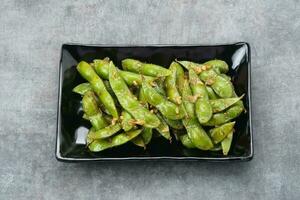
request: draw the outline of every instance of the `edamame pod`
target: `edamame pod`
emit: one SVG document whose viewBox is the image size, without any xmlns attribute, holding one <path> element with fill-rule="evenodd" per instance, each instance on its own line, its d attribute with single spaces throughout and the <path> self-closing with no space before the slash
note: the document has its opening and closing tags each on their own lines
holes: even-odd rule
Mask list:
<svg viewBox="0 0 300 200">
<path fill-rule="evenodd" d="M 101 111 L 98 109 L 95 95 L 94 94 L 92 91 L 89 91 L 84 94 L 82 101 L 83 110 L 85 114 L 85 118 L 89 120 L 94 128 L 94 129 L 98 130 L 108 125 L 107 124 L 107 123 L 103 116 Z"/>
<path fill-rule="evenodd" d="M 244 109 L 243 104 L 240 104 L 241 100 L 240 99 L 237 103 L 230 107 L 226 110 L 222 112 L 213 114 L 212 118 L 206 123 L 203 125 L 208 126 L 218 126 L 230 121 L 235 118 L 239 116 L 242 112 Z"/>
<path fill-rule="evenodd" d="M 200 79 L 205 82 L 206 85 L 211 85 L 211 86 L 218 95 L 219 96 L 223 98 L 228 98 L 232 96 L 232 89 L 230 81 L 228 81 L 216 73 L 214 69 L 211 69 L 212 66 L 208 65 L 204 65 L 192 62 L 186 61 L 176 61 L 179 63 L 187 69 L 192 69 L 197 73 L 195 74 L 199 74 Z"/>
<path fill-rule="evenodd" d="M 75 87 L 74 87 L 72 91 L 83 96 L 87 91 L 91 91 L 92 89 L 91 85 L 88 83 L 82 83 L 80 84 Z"/>
<path fill-rule="evenodd" d="M 185 68 L 188 70 L 192 69 L 193 70 L 197 73 L 195 74 L 199 74 L 203 71 L 205 71 L 211 68 L 211 66 L 197 63 L 189 61 L 176 61 L 180 64 Z"/>
<path fill-rule="evenodd" d="M 185 88 L 182 87 L 185 77 L 185 74 L 183 69 L 181 65 L 177 64 L 179 65 L 174 65 L 176 68 L 176 85 L 178 89 L 180 94 L 182 95 L 182 93 Z"/>
<path fill-rule="evenodd" d="M 195 116 L 194 105 L 191 99 L 192 97 L 192 91 L 190 87 L 188 79 L 185 76 L 183 68 L 182 69 L 181 65 L 175 65 L 176 67 L 176 84 L 180 93 L 182 97 L 183 105 L 185 112 L 187 118 L 194 118 Z"/>
<path fill-rule="evenodd" d="M 143 81 L 152 82 L 156 79 L 155 78 L 150 76 L 147 76 L 131 72 L 127 71 L 123 71 L 118 69 L 120 75 L 124 80 L 128 86 L 137 85 L 141 85 Z M 104 59 L 105 60 L 100 60 L 96 59 L 98 60 L 94 60 L 94 63 L 95 69 L 98 75 L 102 78 L 106 80 L 108 80 L 109 76 L 109 62 L 111 61 Z"/>
<path fill-rule="evenodd" d="M 184 112 L 180 107 L 173 103 L 167 100 L 153 88 L 149 85 L 149 83 L 144 82 L 142 85 L 142 89 L 144 93 L 146 99 L 148 103 L 155 107 L 167 118 L 174 120 L 180 119 L 184 117 Z"/>
<path fill-rule="evenodd" d="M 167 76 L 165 79 L 165 86 L 168 99 L 172 102 L 178 105 L 179 105 L 180 109 L 186 116 L 184 105 L 182 102 L 182 97 L 179 92 L 177 88 L 177 76 L 181 73 L 180 70 L 181 66 L 177 63 L 176 62 L 172 62 L 169 68 L 170 72 L 171 70 L 171 75 Z M 177 70 L 178 68 L 179 72 L 177 74 Z"/>
<path fill-rule="evenodd" d="M 210 100 L 209 102 L 212 107 L 213 112 L 215 113 L 220 112 L 228 108 L 234 104 L 236 103 L 243 98 L 244 95 L 240 96 L 242 97 L 238 97 L 230 98 L 220 99 Z"/>
<path fill-rule="evenodd" d="M 213 144 L 210 138 L 205 131 L 201 126 L 198 121 L 198 120 L 194 118 L 195 119 L 183 119 L 183 123 L 187 131 L 188 136 L 194 145 L 196 147 L 202 150 L 208 150 L 212 148 L 213 148 Z"/>
<path fill-rule="evenodd" d="M 183 134 L 185 135 L 180 136 L 180 140 L 185 147 L 190 149 L 193 148 L 197 148 L 195 146 L 190 139 L 187 134 Z"/>
<path fill-rule="evenodd" d="M 120 69 L 120 75 L 125 81 L 129 86 L 136 85 L 141 85 L 143 81 L 146 81 L 151 83 L 151 82 L 155 81 L 155 78 L 153 77 L 148 76 L 144 75 L 142 75 L 135 73 L 127 71 L 121 71 Z"/>
<path fill-rule="evenodd" d="M 160 122 L 156 115 L 152 113 L 141 105 L 137 99 L 130 91 L 125 82 L 121 77 L 118 72 L 116 68 L 112 62 L 110 62 L 109 71 L 109 81 L 112 88 L 120 104 L 123 108 L 125 110 L 129 113 L 138 121 L 143 124 L 143 126 L 150 128 L 154 128 L 159 126 Z"/>
<path fill-rule="evenodd" d="M 226 137 L 227 137 L 227 135 L 233 131 L 233 128 L 235 124 L 235 122 L 231 122 L 224 124 L 219 127 L 214 128 L 210 130 L 210 135 L 214 143 L 216 144 L 220 142 Z"/>
<path fill-rule="evenodd" d="M 98 107 L 97 104 L 96 98 L 95 94 L 91 91 L 87 91 L 89 92 L 86 92 L 82 99 L 82 104 L 83 110 L 87 117 L 92 116 L 99 113 L 100 112 L 101 112 Z"/>
<path fill-rule="evenodd" d="M 82 61 L 77 65 L 77 69 L 83 78 L 85 78 L 91 85 L 93 89 L 96 93 L 98 95 L 99 99 L 104 105 L 108 111 L 114 118 L 118 118 L 118 112 L 115 105 L 114 101 L 112 97 L 106 89 L 106 88 L 103 82 L 93 69 L 89 64 L 83 61 Z"/>
<path fill-rule="evenodd" d="M 107 123 L 104 118 L 102 114 L 103 113 L 98 112 L 100 113 L 95 114 L 97 115 L 89 116 L 88 119 L 92 125 L 93 128 L 94 126 L 95 130 L 99 130 L 108 125 L 107 124 Z"/>
<path fill-rule="evenodd" d="M 130 121 L 133 119 L 131 115 L 126 111 L 122 111 L 121 115 L 120 119 L 121 117 L 121 123 L 122 129 L 126 132 L 132 129 L 133 128 L 133 124 Z"/>
<path fill-rule="evenodd" d="M 210 85 L 216 93 L 219 96 L 223 98 L 228 98 L 232 96 L 233 91 L 232 87 L 231 82 L 225 79 L 221 76 L 216 73 L 213 69 L 209 69 L 211 70 L 203 71 L 201 72 L 199 76 L 201 80 L 205 82 L 206 85 Z"/>
<path fill-rule="evenodd" d="M 237 117 L 245 110 L 244 105 L 242 100 L 239 100 L 233 105 L 225 111 L 220 113 L 216 113 L 212 115 L 214 116 L 206 123 L 204 124 L 207 126 L 217 126 L 225 123 L 228 122 L 233 119 Z M 233 91 L 233 97 L 238 97 L 234 90 Z"/>
<path fill-rule="evenodd" d="M 109 74 L 108 70 L 109 68 L 109 62 L 110 62 L 109 58 L 106 58 L 102 60 L 101 59 L 97 59 L 93 60 L 94 68 L 97 74 L 103 79 L 108 80 Z"/>
<path fill-rule="evenodd" d="M 165 79 L 165 86 L 168 99 L 174 103 L 180 105 L 182 102 L 182 100 L 178 90 L 176 86 L 176 80 L 177 72 L 176 74 L 177 69 L 177 65 L 179 65 L 178 63 L 174 62 L 172 62 L 169 68 L 170 72 L 171 70 L 171 75 L 167 76 Z"/>
<path fill-rule="evenodd" d="M 127 132 L 121 133 L 115 136 L 114 136 L 110 139 L 101 139 L 93 140 L 88 146 L 89 150 L 93 152 L 99 152 L 109 148 L 115 147 L 124 144 L 138 136 L 141 132 L 143 130 L 139 129 L 138 130 L 134 130 Z"/>
<path fill-rule="evenodd" d="M 181 92 L 182 97 L 183 101 L 183 104 L 187 115 L 186 117 L 191 119 L 195 117 L 195 107 L 194 103 L 193 103 L 191 98 L 193 98 L 192 91 L 190 87 L 188 79 L 186 79 L 184 78 L 183 82 L 180 86 L 179 84 L 179 89 Z"/>
<path fill-rule="evenodd" d="M 228 155 L 228 153 L 230 150 L 233 137 L 233 132 L 234 132 L 233 130 L 222 140 L 221 145 L 223 153 L 223 155 Z"/>
<path fill-rule="evenodd" d="M 142 137 L 141 136 L 140 134 L 139 136 L 138 136 L 131 140 L 132 143 L 139 147 L 141 147 L 145 149 L 146 149 L 146 146 Z"/>
<path fill-rule="evenodd" d="M 146 145 L 151 141 L 153 133 L 152 130 L 152 128 L 144 128 L 141 134 L 142 137 L 144 142 Z"/>
<path fill-rule="evenodd" d="M 215 93 L 213 89 L 209 86 L 206 85 L 206 89 L 209 97 L 209 99 L 213 100 L 218 99 L 218 97 Z"/>
<path fill-rule="evenodd" d="M 118 132 L 122 128 L 120 124 L 118 123 L 114 124 L 113 124 L 105 127 L 105 128 L 95 131 L 89 131 L 88 135 L 87 137 L 94 140 L 97 139 L 102 139 L 107 138 L 113 135 Z"/>
<path fill-rule="evenodd" d="M 135 72 L 140 74 L 156 77 L 158 77 L 168 76 L 172 73 L 167 69 L 158 65 L 145 63 L 141 62 L 137 60 L 131 59 L 125 59 L 123 60 L 122 61 L 122 65 L 123 69 L 128 71 Z"/>
<path fill-rule="evenodd" d="M 212 112 L 213 114 L 212 108 L 209 102 L 208 94 L 205 86 L 193 70 L 189 70 L 189 79 L 191 88 L 194 96 L 197 97 L 195 104 L 195 109 L 196 115 L 198 119 L 201 124 L 208 122 L 211 117 L 212 117 Z"/>
<path fill-rule="evenodd" d="M 212 67 L 217 73 L 227 73 L 229 69 L 228 65 L 225 61 L 216 59 L 212 60 L 211 60 L 204 63 L 204 65 L 208 65 Z"/>
</svg>

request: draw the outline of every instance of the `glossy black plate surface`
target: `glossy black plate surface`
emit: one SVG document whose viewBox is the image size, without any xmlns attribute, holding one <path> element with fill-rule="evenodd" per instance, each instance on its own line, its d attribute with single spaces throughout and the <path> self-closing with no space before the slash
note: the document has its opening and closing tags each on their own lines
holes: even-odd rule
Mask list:
<svg viewBox="0 0 300 200">
<path fill-rule="evenodd" d="M 56 152 L 56 158 L 60 161 L 90 161 L 113 160 L 135 160 L 139 159 L 148 160 L 164 159 L 177 160 L 208 160 L 213 161 L 236 160 L 250 160 L 253 156 L 251 117 L 250 82 L 250 46 L 246 43 L 235 43 L 237 44 L 215 45 L 178 45 L 128 46 L 92 45 L 88 45 L 66 44 L 62 45 L 59 75 L 59 85 L 57 129 Z M 89 152 L 85 145 L 85 137 L 90 126 L 88 122 L 82 119 L 81 98 L 80 96 L 72 92 L 72 88 L 80 83 L 85 82 L 76 71 L 76 66 L 79 61 L 91 62 L 94 59 L 108 57 L 113 60 L 116 66 L 120 66 L 121 60 L 125 58 L 134 58 L 143 61 L 168 67 L 171 62 L 176 59 L 188 60 L 201 63 L 215 58 L 225 60 L 230 67 L 229 74 L 232 78 L 235 89 L 238 95 L 245 94 L 244 101 L 246 112 L 236 119 L 235 131 L 232 146 L 228 156 L 223 156 L 221 152 L 213 152 L 197 150 L 189 150 L 185 148 L 173 138 L 171 144 L 162 138 L 153 138 L 146 150 L 135 146 L 130 143 L 98 153 Z"/>
</svg>

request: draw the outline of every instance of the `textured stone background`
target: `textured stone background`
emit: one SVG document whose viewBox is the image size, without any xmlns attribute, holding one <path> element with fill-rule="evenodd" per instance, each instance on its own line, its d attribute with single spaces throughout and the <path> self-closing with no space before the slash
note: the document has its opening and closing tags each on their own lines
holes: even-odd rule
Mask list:
<svg viewBox="0 0 300 200">
<path fill-rule="evenodd" d="M 121 1 L 112 0 L 106 1 L 18 0 L 2 0 L 0 6 L 0 161 L 0 199 L 136 199 L 243 199 L 284 199 L 295 200 L 300 198 L 300 119 L 299 115 L 300 109 L 300 0 L 288 1 L 259 0 L 225 1 L 167 0 L 153 1 Z M 254 143 L 255 157 L 250 163 L 144 162 L 77 164 L 69 164 L 57 162 L 54 155 L 56 124 L 56 114 L 58 83 L 58 66 L 61 43 L 74 42 L 100 44 L 197 44 L 231 43 L 238 41 L 248 41 L 252 47 L 252 86 Z"/>
</svg>

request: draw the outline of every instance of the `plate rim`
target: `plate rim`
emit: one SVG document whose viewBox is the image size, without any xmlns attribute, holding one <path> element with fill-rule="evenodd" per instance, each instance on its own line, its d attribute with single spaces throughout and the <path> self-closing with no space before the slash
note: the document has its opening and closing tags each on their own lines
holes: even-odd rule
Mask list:
<svg viewBox="0 0 300 200">
<path fill-rule="evenodd" d="M 119 161 L 184 161 L 194 161 L 217 162 L 240 161 L 250 161 L 254 158 L 253 140 L 252 117 L 252 111 L 251 88 L 251 48 L 248 42 L 225 43 L 223 44 L 219 43 L 215 44 L 89 44 L 75 43 L 69 42 L 71 43 L 64 43 L 61 45 L 59 65 L 58 76 L 58 95 L 56 128 L 55 151 L 55 157 L 57 161 L 64 162 L 86 162 Z M 128 47 L 126 48 L 135 47 L 204 47 L 227 46 L 232 46 L 235 45 L 246 45 L 247 49 L 248 74 L 247 78 L 248 84 L 248 91 L 249 111 L 248 109 L 249 117 L 250 145 L 250 151 L 249 155 L 245 156 L 236 156 L 220 158 L 210 157 L 174 157 L 170 156 L 148 157 L 131 157 L 109 158 L 77 158 L 63 157 L 60 152 L 60 139 L 59 134 L 61 126 L 61 107 L 62 85 L 62 63 L 63 51 L 66 46 L 72 46 L 95 47 Z"/>
</svg>

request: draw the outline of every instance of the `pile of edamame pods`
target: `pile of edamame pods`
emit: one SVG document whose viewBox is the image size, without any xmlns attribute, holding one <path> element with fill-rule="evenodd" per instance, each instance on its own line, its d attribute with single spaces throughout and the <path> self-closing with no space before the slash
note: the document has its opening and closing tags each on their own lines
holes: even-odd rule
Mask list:
<svg viewBox="0 0 300 200">
<path fill-rule="evenodd" d="M 80 74 L 87 82 L 77 86 L 72 90 L 82 96 L 83 118 L 90 121 L 91 127 L 86 138 L 89 151 L 98 152 L 130 142 L 145 149 L 151 141 L 152 136 L 156 134 L 171 142 L 172 134 L 180 141 L 185 148 L 195 148 L 207 151 L 222 151 L 225 156 L 229 153 L 234 131 L 235 119 L 243 112 L 244 106 L 242 101 L 243 95 L 238 97 L 235 92 L 230 77 L 225 74 L 229 71 L 227 63 L 221 60 L 211 60 L 201 64 L 189 61 L 174 60 L 168 68 L 154 64 L 146 63 L 133 59 L 122 59 L 122 68 L 117 68 L 109 58 L 95 60 L 91 63 L 82 61 L 77 65 L 77 69 Z"/>
</svg>

